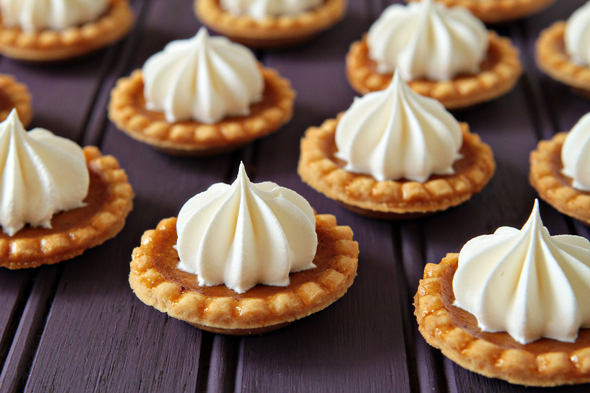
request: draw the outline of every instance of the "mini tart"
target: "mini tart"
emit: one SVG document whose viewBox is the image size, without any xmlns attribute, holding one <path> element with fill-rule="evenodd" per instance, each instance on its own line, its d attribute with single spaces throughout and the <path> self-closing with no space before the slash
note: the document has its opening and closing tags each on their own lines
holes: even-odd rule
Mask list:
<svg viewBox="0 0 590 393">
<path fill-rule="evenodd" d="M 466 311 L 453 306 L 454 300 L 452 281 L 458 265 L 458 254 L 449 254 L 438 264 L 427 264 L 414 301 L 416 315 L 419 330 L 429 344 L 441 350 L 443 354 L 464 368 L 491 378 L 499 378 L 515 384 L 531 386 L 555 386 L 590 382 L 590 329 L 580 329 L 576 342 L 569 343 L 543 338 L 525 345 L 518 343 L 507 332 L 491 333 L 483 332 L 479 329 L 476 317 Z"/>
<path fill-rule="evenodd" d="M 263 96 L 263 100 L 250 106 L 250 115 L 227 117 L 214 124 L 207 124 L 192 120 L 173 123 L 167 122 L 163 112 L 150 111 L 145 108 L 144 87 L 141 70 L 134 71 L 130 77 L 119 79 L 111 94 L 109 109 L 109 117 L 118 128 L 136 140 L 146 143 L 167 153 L 177 155 L 212 155 L 234 150 L 253 140 L 276 131 L 292 117 L 295 94 L 288 80 L 280 77 L 276 71 L 261 67 L 265 85 Z"/>
<path fill-rule="evenodd" d="M 409 86 L 419 94 L 439 100 L 448 109 L 455 109 L 467 107 L 491 100 L 503 95 L 511 90 L 518 80 L 522 72 L 518 51 L 508 38 L 501 38 L 494 32 L 489 32 L 489 47 L 486 59 L 480 65 L 481 70 L 480 74 L 464 74 L 447 81 L 435 81 L 424 79 L 407 81 Z M 346 57 L 346 71 L 348 80 L 352 87 L 360 94 L 364 94 L 374 91 L 384 90 L 391 82 L 393 74 L 382 74 L 377 72 L 377 63 L 370 58 L 366 35 L 361 40 L 353 43 Z"/>
<path fill-rule="evenodd" d="M 325 308 L 344 295 L 356 276 L 358 257 L 358 243 L 352 240 L 353 236 L 352 230 L 346 226 L 337 226 L 336 218 L 331 215 L 316 215 L 316 230 L 318 237 L 318 249 L 313 262 L 317 268 L 290 274 L 290 283 L 287 287 L 258 285 L 240 295 L 223 285 L 211 286 L 199 286 L 195 275 L 178 269 L 179 256 L 173 246 L 177 243 L 176 218 L 163 219 L 154 230 L 144 232 L 140 246 L 133 251 L 129 281 L 132 289 L 141 301 L 173 317 L 187 322 L 196 327 L 217 333 L 236 335 L 258 334 L 277 329 Z"/>
<path fill-rule="evenodd" d="M 337 150 L 335 142 L 335 133 L 341 114 L 338 119 L 329 119 L 319 127 L 310 127 L 301 142 L 301 153 L 298 168 L 298 172 L 303 181 L 319 192 L 337 201 L 354 212 L 371 218 L 386 219 L 405 219 L 418 217 L 455 206 L 469 199 L 486 185 L 495 171 L 495 163 L 492 151 L 488 145 L 482 142 L 478 136 L 469 132 L 467 124 L 461 123 L 463 135 L 463 145 L 460 152 L 464 157 L 454 163 L 455 175 L 433 175 L 424 183 L 405 180 L 396 180 L 378 181 L 371 175 L 347 172 L 344 168 L 345 162 L 336 158 L 334 154 Z"/>
<path fill-rule="evenodd" d="M 318 33 L 331 27 L 344 17 L 346 10 L 346 0 L 325 0 L 323 5 L 298 15 L 289 15 L 269 17 L 259 21 L 253 19 L 248 16 L 235 16 L 221 8 L 219 0 L 195 0 L 194 7 L 197 17 L 208 27 L 226 36 L 236 42 L 255 48 L 263 48 L 268 49 L 291 46 L 310 40 Z"/>
<path fill-rule="evenodd" d="M 466 8 L 475 16 L 485 23 L 497 23 L 510 21 L 530 16 L 545 9 L 555 2 L 555 0 L 435 0 L 449 7 L 461 6 Z M 408 1 L 422 1 L 420 0 L 405 0 Z"/>
<path fill-rule="evenodd" d="M 51 221 L 52 229 L 26 226 L 11 237 L 0 231 L 0 266 L 12 269 L 31 268 L 55 263 L 72 258 L 81 254 L 86 250 L 101 244 L 117 235 L 124 226 L 126 217 L 133 207 L 132 201 L 134 194 L 124 171 L 113 156 L 103 156 L 96 147 L 85 147 L 84 151 L 90 176 L 89 192 L 84 201 L 87 205 L 83 207 L 55 214 Z"/>
<path fill-rule="evenodd" d="M 541 32 L 536 44 L 536 58 L 538 67 L 551 77 L 556 80 L 572 87 L 578 93 L 586 98 L 590 99 L 590 68 L 573 63 L 570 56 L 566 53 L 564 36 L 567 22 L 563 21 L 558 21 L 546 29 Z"/>
<path fill-rule="evenodd" d="M 31 105 L 31 96 L 26 85 L 19 83 L 11 75 L 0 74 L 0 122 L 5 120 L 8 116 L 13 108 L 17 110 L 19 118 L 25 128 L 29 124 L 32 119 L 33 113 Z"/>
<path fill-rule="evenodd" d="M 561 150 L 568 133 L 557 133 L 550 141 L 540 141 L 536 150 L 531 152 L 530 159 L 530 170 L 529 179 L 530 183 L 536 190 L 541 198 L 560 212 L 564 214 L 577 219 L 590 226 L 590 192 L 579 190 L 572 187 L 572 179 L 562 173 L 563 166 L 561 159 Z"/>
<path fill-rule="evenodd" d="M 134 16 L 127 0 L 111 0 L 110 6 L 107 10 L 98 20 L 61 30 L 46 29 L 38 32 L 26 33 L 17 27 L 9 28 L 2 27 L 0 20 L 0 53 L 5 56 L 16 59 L 35 62 L 57 61 L 79 56 L 109 45 L 120 39 L 130 31 L 134 21 Z"/>
</svg>

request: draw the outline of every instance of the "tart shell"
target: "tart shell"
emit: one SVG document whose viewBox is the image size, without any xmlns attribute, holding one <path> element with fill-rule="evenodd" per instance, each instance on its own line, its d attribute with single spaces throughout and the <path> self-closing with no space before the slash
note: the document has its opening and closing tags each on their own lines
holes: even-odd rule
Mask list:
<svg viewBox="0 0 590 393">
<path fill-rule="evenodd" d="M 470 74 L 460 75 L 448 81 L 435 81 L 424 79 L 407 81 L 409 86 L 419 94 L 439 100 L 448 109 L 457 109 L 471 106 L 497 98 L 512 90 L 522 73 L 522 68 L 519 58 L 519 53 L 508 38 L 501 38 L 494 32 L 489 32 L 489 47 L 487 56 L 480 66 L 481 70 L 480 74 Z M 377 63 L 369 57 L 369 50 L 365 36 L 361 41 L 357 41 L 352 44 L 346 58 L 346 71 L 348 80 L 354 90 L 363 95 L 369 92 L 383 90 L 390 84 L 393 74 L 382 74 L 377 71 Z"/>
<path fill-rule="evenodd" d="M 561 159 L 561 150 L 568 133 L 557 133 L 550 141 L 540 141 L 536 150 L 531 152 L 530 159 L 530 170 L 529 179 L 530 183 L 535 189 L 543 200 L 548 203 L 561 213 L 577 219 L 590 226 L 590 192 L 579 190 L 572 187 L 572 179 L 562 174 L 561 171 L 563 167 Z"/>
<path fill-rule="evenodd" d="M 141 301 L 173 317 L 187 322 L 202 329 L 218 333 L 235 335 L 258 334 L 277 329 L 323 309 L 344 295 L 356 276 L 358 257 L 358 243 L 352 240 L 353 233 L 349 227 L 338 225 L 333 215 L 316 215 L 316 231 L 318 235 L 318 248 L 314 261 L 317 268 L 290 274 L 290 284 L 286 287 L 258 285 L 240 295 L 223 285 L 205 287 L 199 286 L 195 275 L 177 269 L 178 255 L 173 246 L 177 243 L 176 218 L 163 219 L 154 230 L 144 232 L 140 246 L 133 251 L 129 281 L 132 289 Z"/>
<path fill-rule="evenodd" d="M 295 94 L 288 80 L 280 77 L 276 71 L 261 67 L 265 85 L 262 101 L 251 105 L 249 116 L 234 116 L 228 117 L 214 124 L 206 124 L 196 121 L 186 121 L 174 123 L 167 122 L 163 113 L 147 110 L 143 93 L 144 84 L 141 70 L 134 71 L 130 77 L 119 79 L 111 94 L 109 109 L 109 117 L 117 127 L 131 137 L 170 154 L 200 156 L 217 154 L 234 150 L 253 140 L 276 131 L 292 118 Z"/>
<path fill-rule="evenodd" d="M 448 254 L 439 264 L 427 264 L 414 301 L 416 315 L 419 330 L 429 344 L 441 350 L 443 354 L 464 368 L 491 378 L 499 378 L 514 384 L 530 386 L 555 386 L 590 382 L 590 329 L 580 329 L 576 343 L 567 343 L 545 338 L 523 345 L 516 341 L 506 332 L 492 333 L 483 332 L 479 329 L 475 316 L 452 305 L 455 299 L 453 292 L 452 281 L 458 265 L 458 254 Z"/>
<path fill-rule="evenodd" d="M 42 62 L 57 61 L 79 56 L 109 45 L 120 39 L 128 33 L 132 27 L 134 20 L 134 16 L 127 0 L 112 0 L 109 8 L 98 20 L 89 22 L 59 31 L 50 29 L 29 33 L 23 32 L 19 27 L 3 27 L 0 23 L 0 53 L 6 57 L 33 62 Z"/>
<path fill-rule="evenodd" d="M 565 45 L 564 36 L 567 22 L 563 21 L 557 21 L 549 27 L 541 32 L 536 44 L 536 58 L 538 67 L 552 78 L 567 85 L 572 87 L 578 93 L 586 98 L 590 99 L 590 68 L 573 63 L 570 57 L 565 50 Z"/>
<path fill-rule="evenodd" d="M 52 229 L 26 226 L 12 237 L 0 232 L 0 266 L 12 269 L 31 268 L 55 263 L 72 258 L 81 254 L 86 250 L 101 244 L 117 235 L 124 226 L 126 218 L 133 206 L 132 201 L 134 194 L 124 170 L 120 169 L 119 164 L 113 156 L 103 156 L 96 147 L 85 147 L 84 151 L 90 176 L 90 185 L 88 194 L 85 200 L 87 206 L 55 214 L 51 221 Z"/>
<path fill-rule="evenodd" d="M 5 120 L 13 109 L 16 109 L 19 117 L 24 127 L 27 127 L 31 120 L 32 120 L 33 114 L 31 103 L 31 96 L 26 85 L 18 82 L 11 75 L 0 74 L 0 122 Z"/>
<path fill-rule="evenodd" d="M 425 183 L 403 180 L 378 181 L 371 175 L 352 173 L 343 169 L 345 163 L 333 156 L 336 151 L 335 134 L 339 118 L 325 121 L 320 127 L 310 127 L 301 142 L 301 153 L 298 168 L 298 172 L 303 181 L 319 192 L 339 202 L 356 213 L 372 218 L 393 219 L 406 219 L 440 211 L 459 204 L 469 199 L 486 185 L 495 171 L 495 163 L 491 149 L 487 144 L 483 143 L 477 135 L 469 132 L 467 124 L 461 123 L 463 135 L 463 145 L 460 151 L 464 157 L 453 164 L 455 175 L 433 175 Z"/>
<path fill-rule="evenodd" d="M 328 29 L 344 17 L 346 10 L 346 0 L 325 0 L 323 5 L 298 15 L 289 15 L 269 17 L 259 21 L 253 19 L 248 16 L 235 16 L 221 8 L 219 0 L 195 0 L 194 7 L 195 13 L 202 23 L 236 42 L 255 48 L 271 49 L 296 45 L 309 40 L 322 31 Z"/>
<path fill-rule="evenodd" d="M 475 16 L 485 23 L 497 23 L 506 22 L 522 18 L 527 17 L 543 10 L 553 4 L 556 0 L 435 0 L 449 7 L 461 6 L 466 8 Z M 405 0 L 408 1 L 422 1 L 420 0 Z"/>
</svg>

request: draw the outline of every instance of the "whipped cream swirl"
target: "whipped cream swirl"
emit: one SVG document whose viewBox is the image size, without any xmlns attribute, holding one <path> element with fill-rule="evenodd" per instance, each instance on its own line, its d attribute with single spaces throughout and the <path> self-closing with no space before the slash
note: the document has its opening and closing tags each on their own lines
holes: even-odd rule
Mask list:
<svg viewBox="0 0 590 393">
<path fill-rule="evenodd" d="M 379 181 L 403 178 L 424 183 L 432 174 L 454 174 L 453 163 L 462 156 L 458 153 L 462 145 L 462 133 L 459 124 L 438 100 L 418 95 L 401 79 L 400 72 L 396 71 L 391 83 L 385 90 L 371 93 L 356 99 L 340 120 L 336 130 L 335 140 L 338 151 L 334 155 L 346 162 L 345 170 L 350 172 L 370 174 Z"/>
<path fill-rule="evenodd" d="M 51 217 L 57 212 L 81 207 L 88 191 L 89 183 L 89 176 L 84 153 L 78 145 L 68 139 L 56 136 L 45 129 L 37 128 L 27 133 L 19 119 L 16 110 L 13 110 L 5 121 L 0 124 L 0 223 L 5 234 L 12 236 L 27 224 L 51 228 Z"/>
<path fill-rule="evenodd" d="M 264 80 L 254 56 L 250 50 L 241 45 L 233 43 L 224 37 L 210 37 L 206 28 L 202 27 L 194 38 L 186 40 L 180 40 L 169 43 L 162 52 L 157 53 L 148 59 L 143 67 L 144 93 L 147 109 L 164 113 L 168 122 L 178 122 L 192 119 L 207 124 L 215 123 L 227 116 L 244 116 L 250 114 L 250 105 L 263 99 Z"/>
<path fill-rule="evenodd" d="M 62 30 L 77 25 L 96 20 L 108 9 L 111 0 L 0 0 L 0 9 L 2 17 L 2 25 L 5 27 L 19 27 L 25 32 L 30 32 L 39 31 L 45 29 Z"/>
<path fill-rule="evenodd" d="M 453 288 L 456 300 L 454 305 L 466 310 L 477 317 L 479 327 L 486 332 L 507 331 L 518 343 L 525 344 L 544 337 L 567 342 L 575 341 L 580 327 L 590 327 L 590 303 L 587 298 L 590 291 L 590 242 L 583 237 L 569 235 L 551 236 L 541 221 L 537 200 L 531 215 L 521 230 L 510 227 L 500 227 L 494 234 L 476 237 L 465 244 L 459 255 L 459 265 L 453 280 Z"/>
<path fill-rule="evenodd" d="M 237 178 L 232 185 L 218 183 L 187 201 L 179 213 L 177 224 L 178 241 L 176 246 L 180 259 L 178 268 L 197 275 L 199 285 L 206 286 L 223 284 L 238 293 L 242 293 L 259 283 L 276 286 L 288 286 L 290 273 L 315 268 L 313 261 L 317 247 L 317 236 L 315 228 L 315 215 L 309 203 L 297 193 L 271 182 L 251 183 L 241 163 Z"/>
<path fill-rule="evenodd" d="M 317 7 L 322 4 L 323 0 L 220 0 L 220 4 L 221 8 L 234 15 L 246 15 L 256 20 L 260 20 L 266 17 L 284 15 L 296 15 Z"/>
<path fill-rule="evenodd" d="M 431 0 L 425 0 L 418 2 L 412 2 L 406 6 L 394 5 L 388 7 L 370 28 L 367 37 L 367 42 L 369 49 L 369 57 L 377 63 L 377 71 L 381 73 L 391 73 L 398 66 L 404 80 L 413 80 L 423 78 L 434 80 L 448 80 L 461 73 L 479 73 L 481 63 L 486 57 L 488 46 L 488 33 L 483 23 L 463 7 L 448 8 Z"/>
<path fill-rule="evenodd" d="M 572 186 L 577 189 L 584 191 L 590 191 L 590 114 L 586 114 L 579 120 L 569 133 L 562 147 L 561 154 L 561 159 L 563 166 L 562 173 L 572 179 Z"/>
<path fill-rule="evenodd" d="M 570 17 L 567 22 L 564 37 L 566 51 L 571 57 L 572 61 L 578 64 L 586 66 L 590 64 L 590 1 L 575 11 Z"/>
</svg>

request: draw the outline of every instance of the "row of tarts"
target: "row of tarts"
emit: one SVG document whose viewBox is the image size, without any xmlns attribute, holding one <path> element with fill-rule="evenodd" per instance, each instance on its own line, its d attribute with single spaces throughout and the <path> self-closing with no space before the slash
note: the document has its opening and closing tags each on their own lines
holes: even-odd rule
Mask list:
<svg viewBox="0 0 590 393">
<path fill-rule="evenodd" d="M 491 149 L 447 111 L 494 99 L 512 89 L 522 71 L 517 52 L 508 39 L 499 38 L 463 7 L 449 8 L 429 0 L 387 8 L 362 40 L 353 44 L 347 57 L 347 74 L 352 87 L 363 95 L 343 114 L 307 131 L 302 142 L 298 173 L 306 183 L 355 212 L 375 218 L 411 218 L 456 206 L 484 188 L 496 166 Z M 326 307 L 345 294 L 357 274 L 358 246 L 349 227 L 338 226 L 333 215 L 318 215 L 301 196 L 272 182 L 251 183 L 242 165 L 233 185 L 218 183 L 187 201 L 176 218 L 162 220 L 155 230 L 146 231 L 131 263 L 130 284 L 141 301 L 206 330 L 229 334 L 250 334 L 271 331 Z M 415 300 L 417 319 L 425 339 L 459 364 L 475 372 L 521 384 L 547 386 L 590 381 L 590 349 L 589 345 L 590 305 L 583 302 L 590 287 L 590 242 L 578 236 L 551 236 L 543 226 L 536 206 L 523 229 L 505 228 L 469 241 L 459 254 L 450 254 L 438 265 L 428 265 Z M 118 127 L 133 137 L 175 155 L 204 155 L 226 152 L 274 131 L 291 119 L 295 93 L 287 80 L 259 64 L 249 50 L 222 37 L 211 37 L 204 27 L 191 39 L 172 42 L 129 77 L 120 79 L 112 93 L 108 116 Z M 0 126 L 3 189 L 12 191 L 0 200 L 2 266 L 14 269 L 49 264 L 72 258 L 118 234 L 132 208 L 133 191 L 117 161 L 92 147 L 82 148 L 41 128 L 26 132 L 19 116 L 26 122 L 31 118 L 30 99 L 25 87 L 8 77 L 0 80 L 8 97 L 12 91 L 16 108 Z M 589 171 L 590 117 L 584 117 L 570 132 L 541 143 L 531 155 L 530 181 L 542 198 L 564 213 L 590 224 Z M 576 12 L 567 23 L 556 23 L 539 37 L 538 64 L 555 78 L 582 90 L 590 90 L 590 71 L 583 44 L 590 17 L 589 4 Z M 31 49 L 55 41 L 47 31 L 27 33 L 24 25 L 0 30 L 0 41 Z M 217 16 L 217 20 L 236 18 L 244 31 L 262 25 L 269 29 L 301 25 L 300 17 L 275 18 L 255 13 L 245 18 Z M 247 44 L 269 46 L 292 44 L 313 34 L 308 31 L 301 37 L 280 43 L 265 36 Z M 303 2 L 314 11 L 301 11 L 310 26 L 319 9 L 335 2 Z M 83 26 L 69 29 L 71 42 L 90 37 L 94 30 Z M 255 1 L 234 3 L 239 12 L 262 11 Z M 103 18 L 126 1 L 106 1 L 107 8 L 95 10 Z M 196 11 L 207 24 L 201 9 L 207 1 L 196 2 Z M 23 58 L 33 61 L 57 60 L 36 55 Z M 513 4 L 535 4 L 535 0 L 513 0 Z M 18 50 L 4 54 L 18 58 Z M 494 1 L 480 0 L 478 7 Z"/>
</svg>

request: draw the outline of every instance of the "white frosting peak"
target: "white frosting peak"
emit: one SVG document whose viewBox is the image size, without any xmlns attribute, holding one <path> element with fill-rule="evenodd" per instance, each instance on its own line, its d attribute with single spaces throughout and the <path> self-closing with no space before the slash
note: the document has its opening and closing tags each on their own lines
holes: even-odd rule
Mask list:
<svg viewBox="0 0 590 393">
<path fill-rule="evenodd" d="M 106 11 L 110 3 L 110 0 L 0 0 L 0 7 L 2 18 L 2 25 L 6 27 L 20 27 L 23 31 L 28 32 L 39 31 L 45 29 L 62 30 L 80 24 L 96 20 Z"/>
<path fill-rule="evenodd" d="M 423 78 L 435 80 L 448 80 L 460 73 L 479 73 L 480 64 L 486 57 L 488 45 L 488 34 L 484 24 L 463 7 L 448 8 L 431 0 L 424 0 L 419 2 L 412 2 L 406 6 L 394 5 L 388 7 L 371 27 L 367 36 L 370 58 L 377 62 L 377 71 L 381 73 L 389 73 L 399 66 L 403 78 L 408 81 Z"/>
<path fill-rule="evenodd" d="M 27 133 L 14 109 L 5 121 L 0 124 L 0 223 L 5 234 L 12 236 L 27 224 L 51 228 L 50 221 L 54 213 L 81 207 L 88 191 L 89 183 L 89 176 L 83 151 L 78 145 L 68 139 L 56 136 L 46 130 L 38 128 Z"/>
<path fill-rule="evenodd" d="M 466 243 L 459 254 L 459 265 L 453 280 L 453 288 L 456 299 L 455 305 L 475 315 L 482 330 L 488 332 L 506 331 L 517 341 L 523 344 L 545 337 L 568 342 L 575 341 L 580 327 L 590 327 L 590 303 L 587 298 L 590 291 L 590 242 L 583 237 L 569 235 L 551 236 L 541 221 L 537 200 L 528 221 L 520 230 L 509 227 L 501 227 L 492 235 L 479 236 Z"/>
<path fill-rule="evenodd" d="M 570 17 L 567 22 L 564 37 L 566 51 L 571 57 L 573 61 L 581 65 L 590 65 L 590 1 L 583 6 L 576 10 Z"/>
<path fill-rule="evenodd" d="M 215 123 L 227 116 L 244 116 L 250 114 L 250 105 L 263 99 L 264 81 L 255 57 L 250 50 L 241 45 L 233 43 L 224 37 L 211 37 L 203 26 L 194 38 L 186 40 L 180 40 L 169 43 L 162 52 L 157 53 L 148 59 L 143 67 L 144 91 L 147 109 L 164 112 L 168 122 L 177 122 L 191 119 L 208 124 Z"/>
<path fill-rule="evenodd" d="M 315 228 L 315 215 L 309 203 L 297 193 L 271 182 L 251 183 L 242 163 L 237 178 L 232 185 L 218 183 L 187 201 L 179 213 L 177 224 L 178 241 L 176 246 L 180 258 L 179 269 L 196 274 L 199 285 L 206 286 L 224 284 L 238 293 L 242 293 L 259 283 L 268 285 L 285 286 L 289 284 L 289 273 L 314 268 L 313 260 L 317 249 L 317 236 Z"/>
<path fill-rule="evenodd" d="M 388 89 L 370 93 L 361 98 L 357 98 L 340 120 L 336 130 L 335 142 L 338 150 L 335 155 L 346 162 L 346 171 L 370 174 L 378 180 L 395 180 L 401 178 L 423 182 L 433 174 L 453 174 L 453 163 L 460 157 L 459 150 L 462 145 L 462 133 L 459 124 L 439 101 L 416 94 L 401 78 L 400 74 L 397 70 Z"/>
<path fill-rule="evenodd" d="M 569 133 L 562 147 L 561 154 L 561 159 L 563 166 L 562 173 L 572 179 L 572 186 L 583 191 L 590 191 L 590 113 L 583 116 L 576 124 Z"/>
<path fill-rule="evenodd" d="M 296 15 L 317 7 L 322 4 L 323 0 L 220 0 L 221 8 L 234 15 L 248 15 L 254 19 L 259 20 L 269 16 L 290 15 Z"/>
</svg>

